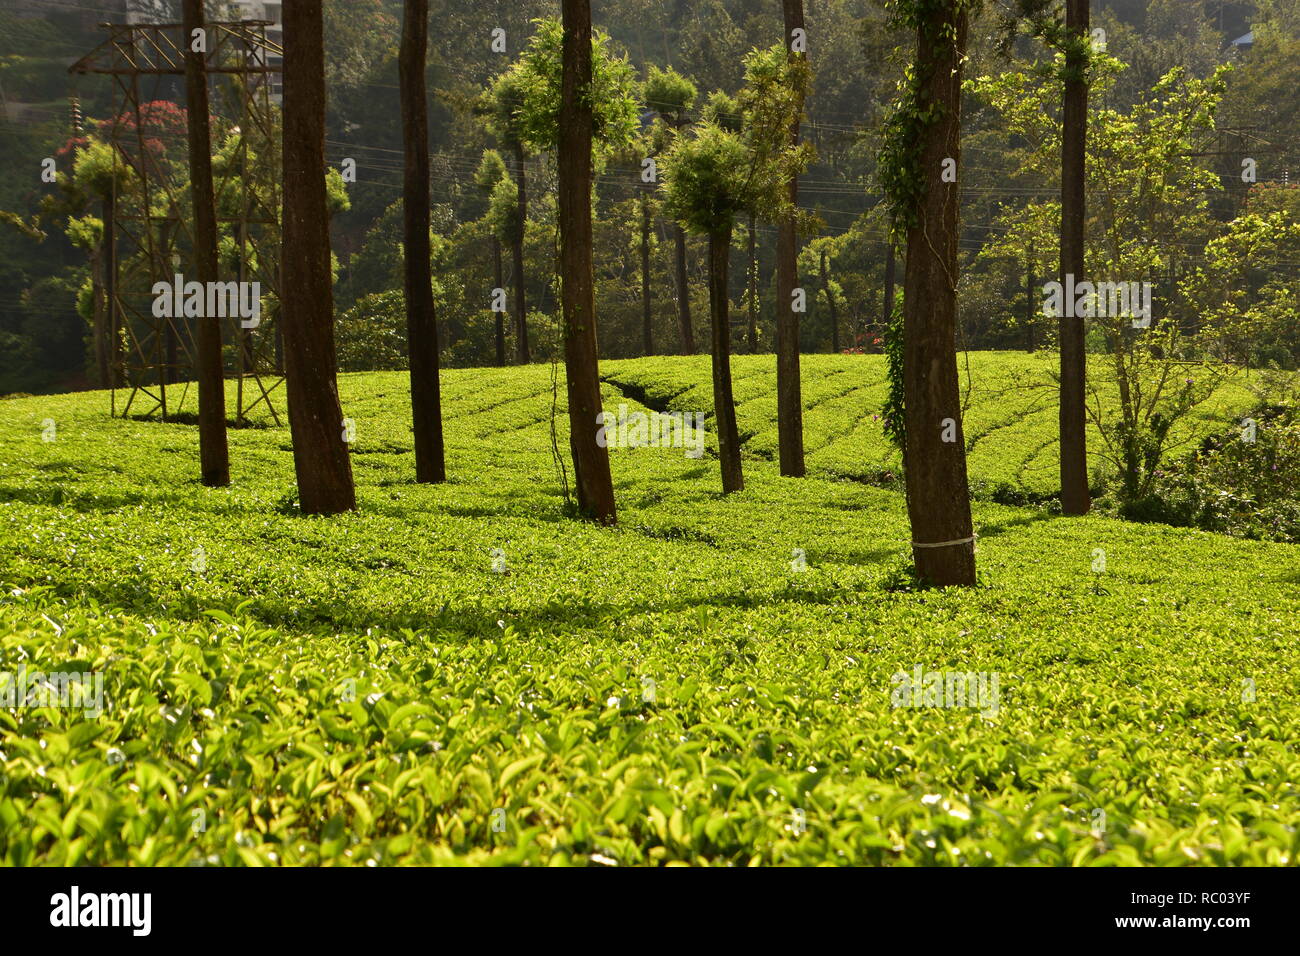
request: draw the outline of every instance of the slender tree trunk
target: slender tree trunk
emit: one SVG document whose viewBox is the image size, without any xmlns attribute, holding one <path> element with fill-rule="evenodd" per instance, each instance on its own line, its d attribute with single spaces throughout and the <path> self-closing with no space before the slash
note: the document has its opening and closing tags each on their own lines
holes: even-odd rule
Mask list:
<svg viewBox="0 0 1300 956">
<path fill-rule="evenodd" d="M 185 48 L 186 94 L 191 191 L 195 222 L 194 245 L 197 280 L 204 284 L 217 281 L 217 230 L 211 161 L 210 126 L 205 53 L 194 51 L 188 42 Z M 214 315 L 198 318 L 196 332 L 201 482 L 208 487 L 224 487 L 230 483 L 225 407 L 221 320 Z M 183 0 L 184 35 L 205 27 L 203 0 Z"/>
<path fill-rule="evenodd" d="M 1122 497 L 1124 501 L 1133 501 L 1137 498 L 1141 453 L 1137 442 L 1139 410 L 1134 407 L 1134 398 L 1126 370 L 1124 335 L 1122 329 L 1113 342 L 1113 352 L 1121 409 L 1121 420 L 1124 426 L 1122 440 L 1124 468 Z"/>
<path fill-rule="evenodd" d="M 428 0 L 405 0 L 399 55 L 399 77 L 404 146 L 404 275 L 416 474 L 417 483 L 438 483 L 446 480 L 440 397 L 438 332 L 430 271 L 430 170 L 425 72 L 427 50 Z"/>
<path fill-rule="evenodd" d="M 960 165 L 961 77 L 968 25 L 966 9 L 953 0 L 944 0 L 919 28 L 916 64 L 918 77 L 917 110 L 938 117 L 920 129 L 920 169 L 927 183 L 914 226 L 908 229 L 904 282 L 904 388 L 907 431 L 905 473 L 914 562 L 919 577 L 937 586 L 975 584 L 974 546 L 955 348 L 959 184 L 941 181 L 942 162 L 950 157 Z"/>
<path fill-rule="evenodd" d="M 730 360 L 729 270 L 731 235 L 729 230 L 709 236 L 709 297 L 711 318 L 712 368 L 715 418 L 719 446 L 723 492 L 729 493 L 743 490 L 744 485 L 739 441 L 732 388 Z"/>
<path fill-rule="evenodd" d="M 579 508 L 583 514 L 605 525 L 617 522 L 608 451 L 597 442 L 598 416 L 602 411 L 599 375 L 594 289 L 591 206 L 593 118 L 589 92 L 592 78 L 592 34 L 590 0 L 562 0 L 562 93 L 557 154 L 559 179 L 558 195 L 561 253 L 562 303 L 570 438 Z"/>
<path fill-rule="evenodd" d="M 320 0 L 296 0 L 284 6 L 283 135 L 282 321 L 287 399 L 300 506 L 305 514 L 331 514 L 355 509 L 355 493 L 337 386 L 328 216 L 325 181 L 325 93 L 322 6 Z"/>
<path fill-rule="evenodd" d="M 643 315 L 643 342 L 644 354 L 648 356 L 653 354 L 652 304 L 650 294 L 650 253 L 651 209 L 649 195 L 643 192 L 641 199 L 642 210 L 641 233 L 641 291 Z"/>
<path fill-rule="evenodd" d="M 798 242 L 793 218 L 784 218 L 778 223 L 777 250 L 777 322 L 776 335 L 779 463 L 781 475 L 799 477 L 805 474 L 802 428 L 802 409 L 799 350 L 800 346 L 799 315 L 793 309 L 793 293 L 798 284 L 797 268 Z M 803 0 L 782 0 L 787 55 L 791 61 L 807 56 L 792 49 L 793 32 L 804 28 Z M 799 140 L 799 124 L 803 109 L 800 101 L 790 133 L 791 146 L 797 145 Z M 789 201 L 797 208 L 798 192 L 797 177 L 792 176 L 788 185 Z"/>
<path fill-rule="evenodd" d="M 496 365 L 503 368 L 506 363 L 506 354 L 504 320 L 504 312 L 494 310 L 495 327 Z M 498 236 L 492 235 L 492 242 L 494 273 L 494 289 L 503 289 L 503 275 L 501 242 Z"/>
<path fill-rule="evenodd" d="M 1025 319 L 1027 335 L 1027 352 L 1031 354 L 1035 352 L 1035 308 L 1036 304 L 1035 287 L 1035 278 L 1033 270 L 1033 264 L 1027 264 L 1026 282 L 1026 306 Z"/>
<path fill-rule="evenodd" d="M 840 354 L 840 333 L 837 306 L 829 278 L 826 252 L 823 248 L 820 258 L 820 268 L 822 284 L 827 299 L 831 329 L 831 349 L 833 354 Z"/>
<path fill-rule="evenodd" d="M 1084 280 L 1085 178 L 1088 87 L 1085 72 L 1087 61 L 1086 44 L 1089 33 L 1089 0 L 1066 0 L 1066 31 L 1072 44 L 1066 52 L 1062 137 L 1062 214 L 1060 257 L 1061 284 L 1067 285 L 1067 275 L 1072 275 L 1076 284 Z M 1067 515 L 1084 515 L 1090 510 L 1086 446 L 1086 320 L 1064 314 L 1073 309 L 1063 309 L 1060 319 L 1060 464 L 1062 512 Z"/>
<path fill-rule="evenodd" d="M 686 258 L 686 234 L 680 224 L 674 224 L 674 234 L 675 250 L 674 257 L 678 302 L 678 312 L 682 343 L 682 354 L 687 355 L 695 354 L 696 349 L 690 311 L 690 293 L 688 284 Z"/>
<path fill-rule="evenodd" d="M 519 144 L 515 149 L 517 177 L 517 218 L 515 234 L 512 240 L 516 351 L 517 364 L 526 364 L 531 360 L 528 342 L 524 268 L 524 242 L 527 218 L 527 196 L 524 151 Z"/>
<path fill-rule="evenodd" d="M 748 316 L 747 344 L 750 355 L 758 352 L 757 341 L 758 295 L 758 276 L 756 250 L 756 225 L 755 216 L 751 213 L 748 225 L 748 259 L 747 282 Z"/>
</svg>

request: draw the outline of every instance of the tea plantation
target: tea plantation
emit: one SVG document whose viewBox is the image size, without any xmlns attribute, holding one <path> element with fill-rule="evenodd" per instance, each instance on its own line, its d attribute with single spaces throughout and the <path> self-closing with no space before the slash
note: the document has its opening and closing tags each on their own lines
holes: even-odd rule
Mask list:
<svg viewBox="0 0 1300 956">
<path fill-rule="evenodd" d="M 805 357 L 807 480 L 776 476 L 772 358 L 735 360 L 739 428 L 747 438 L 746 491 L 722 498 L 711 433 L 704 459 L 657 447 L 611 451 L 620 525 L 603 530 L 567 516 L 553 453 L 551 368 L 446 371 L 443 384 L 450 482 L 414 485 L 406 373 L 342 375 L 343 412 L 357 423 L 353 459 L 360 511 L 328 520 L 297 515 L 288 431 L 265 420 L 230 432 L 233 487 L 200 487 L 194 426 L 108 418 L 104 392 L 0 401 L 0 671 L 102 673 L 105 711 L 0 705 L 0 859 L 9 864 L 265 865 L 414 863 L 1051 865 L 1294 864 L 1300 854 L 1300 564 L 1295 547 L 1095 517 L 1072 519 L 976 500 L 980 588 L 921 592 L 909 585 L 906 511 L 899 493 L 856 480 L 898 467 L 875 416 L 886 388 L 880 357 Z M 966 435 L 975 482 L 1051 492 L 1056 405 L 1046 357 L 973 353 Z M 708 357 L 605 362 L 606 407 L 710 409 Z M 896 672 L 994 674 L 995 706 L 898 706 Z M 1247 391 L 1227 388 L 1188 433 L 1221 431 L 1251 405 Z M 561 371 L 555 441 L 567 452 Z"/>
</svg>

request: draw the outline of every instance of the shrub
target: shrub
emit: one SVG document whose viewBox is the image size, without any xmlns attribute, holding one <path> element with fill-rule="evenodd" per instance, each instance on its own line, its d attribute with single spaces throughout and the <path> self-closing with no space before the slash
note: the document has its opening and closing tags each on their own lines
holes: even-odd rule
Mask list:
<svg viewBox="0 0 1300 956">
<path fill-rule="evenodd" d="M 360 371 L 399 370 L 407 367 L 406 317 L 404 292 L 399 289 L 363 296 L 354 306 L 338 316 L 336 324 L 336 346 L 339 369 L 345 372 Z"/>
<path fill-rule="evenodd" d="M 1251 416 L 1256 425 L 1253 437 L 1245 427 L 1205 439 L 1196 453 L 1156 474 L 1151 493 L 1120 506 L 1119 513 L 1130 520 L 1189 526 L 1249 538 L 1293 542 L 1300 541 L 1300 505 L 1293 492 L 1300 480 L 1300 407 L 1264 405 Z"/>
</svg>

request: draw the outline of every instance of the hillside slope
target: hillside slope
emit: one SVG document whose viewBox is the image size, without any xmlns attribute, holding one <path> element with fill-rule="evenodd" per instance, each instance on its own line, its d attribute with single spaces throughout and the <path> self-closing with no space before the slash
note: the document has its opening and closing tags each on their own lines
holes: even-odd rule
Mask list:
<svg viewBox="0 0 1300 956">
<path fill-rule="evenodd" d="M 751 432 L 746 492 L 723 499 L 714 462 L 668 448 L 613 451 L 620 526 L 602 530 L 565 515 L 552 450 L 550 369 L 456 370 L 444 376 L 450 480 L 445 486 L 414 485 L 406 374 L 348 375 L 340 382 L 346 413 L 356 420 L 357 513 L 324 520 L 295 515 L 288 430 L 258 426 L 231 431 L 232 488 L 200 488 L 193 426 L 107 419 L 102 393 L 0 401 L 0 671 L 91 671 L 104 675 L 105 712 L 0 705 L 0 858 L 8 863 L 390 863 L 438 861 L 616 863 L 711 862 L 1287 864 L 1298 858 L 1300 565 L 1294 547 L 978 503 L 980 588 L 915 593 L 902 572 L 909 539 L 901 497 L 860 483 L 828 480 L 856 445 L 884 448 L 852 410 L 870 407 L 880 370 L 874 359 L 829 357 L 806 366 L 812 478 L 787 481 L 764 458 L 771 362 L 737 361 L 742 428 Z M 608 362 L 610 408 L 639 387 L 653 404 L 704 411 L 707 359 Z M 951 706 L 897 706 L 898 674 L 917 670 L 997 677 L 996 695 Z M 973 403 L 977 454 L 995 452 L 1023 419 Z"/>
<path fill-rule="evenodd" d="M 974 352 L 959 355 L 959 377 L 964 401 L 963 422 L 971 480 L 977 495 L 1004 488 L 1048 496 L 1059 491 L 1059 450 L 1055 375 L 1059 367 L 1056 353 Z M 826 476 L 878 480 L 885 472 L 897 474 L 902 460 L 885 435 L 880 415 L 887 393 L 886 368 L 881 355 L 807 355 L 802 358 L 805 446 L 808 469 Z M 619 393 L 645 398 L 653 407 L 709 411 L 713 402 L 708 357 L 685 359 L 671 357 L 604 362 L 601 376 Z M 776 398 L 771 356 L 740 356 L 733 359 L 738 424 L 747 454 L 769 460 L 777 458 Z M 1171 453 L 1187 450 L 1204 435 L 1229 430 L 1255 402 L 1244 378 L 1224 385 L 1171 434 Z M 1088 438 L 1095 468 L 1106 466 L 1099 455 L 1105 449 L 1097 429 L 1090 424 Z M 1097 385 L 1107 402 L 1118 402 L 1113 389 Z"/>
</svg>

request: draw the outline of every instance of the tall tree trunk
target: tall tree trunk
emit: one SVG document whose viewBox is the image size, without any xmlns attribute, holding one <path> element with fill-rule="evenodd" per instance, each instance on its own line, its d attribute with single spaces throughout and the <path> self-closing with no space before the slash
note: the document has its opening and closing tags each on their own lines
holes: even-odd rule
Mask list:
<svg viewBox="0 0 1300 956">
<path fill-rule="evenodd" d="M 955 348 L 959 184 L 941 181 L 942 161 L 950 158 L 960 165 L 961 78 L 968 23 L 966 9 L 954 0 L 944 0 L 918 27 L 916 66 L 918 81 L 916 110 L 937 117 L 919 130 L 919 175 L 925 176 L 926 188 L 916 210 L 916 223 L 908 229 L 904 282 L 904 395 L 906 422 L 905 476 L 915 569 L 922 579 L 939 586 L 975 584 L 974 546 Z"/>
<path fill-rule="evenodd" d="M 495 327 L 496 365 L 503 368 L 506 363 L 506 355 L 504 321 L 504 312 L 494 310 Z M 492 243 L 494 270 L 494 289 L 503 289 L 502 249 L 499 237 L 494 234 L 492 238 Z"/>
<path fill-rule="evenodd" d="M 828 305 L 831 330 L 831 348 L 833 354 L 840 354 L 840 332 L 837 305 L 829 280 L 826 250 L 822 249 L 820 257 L 820 270 L 823 289 L 826 295 Z"/>
<path fill-rule="evenodd" d="M 217 230 L 211 160 L 210 127 L 205 53 L 192 51 L 193 44 L 186 42 L 185 59 L 188 142 L 192 200 L 195 220 L 194 245 L 197 279 L 202 284 L 218 281 Z M 221 321 L 216 315 L 198 318 L 196 334 L 201 482 L 208 487 L 224 487 L 230 483 L 226 424 Z M 193 30 L 205 28 L 203 0 L 183 0 L 184 36 L 191 37 Z"/>
<path fill-rule="evenodd" d="M 305 514 L 331 514 L 355 509 L 355 494 L 337 387 L 328 215 L 325 181 L 325 93 L 322 6 L 320 0 L 293 0 L 282 12 L 285 38 L 283 68 L 283 144 L 282 321 L 287 399 L 300 507 Z"/>
<path fill-rule="evenodd" d="M 590 94 L 592 75 L 592 34 L 590 0 L 562 0 L 562 92 L 557 153 L 559 178 L 558 194 L 566 374 L 571 446 L 579 508 L 585 515 L 603 524 L 616 523 L 616 508 L 607 448 L 597 443 L 597 415 L 602 412 L 600 389 L 594 289 L 591 206 L 593 118 Z"/>
<path fill-rule="evenodd" d="M 522 145 L 516 145 L 515 152 L 517 179 L 517 218 L 515 234 L 512 240 L 516 351 L 516 361 L 520 364 L 526 364 L 531 360 L 527 331 L 527 316 L 524 273 L 524 242 L 527 218 L 527 196 L 524 151 Z"/>
<path fill-rule="evenodd" d="M 748 303 L 748 315 L 747 346 L 750 354 L 757 354 L 758 283 L 758 276 L 756 250 L 756 225 L 755 216 L 751 213 L 748 225 L 747 295 Z"/>
<path fill-rule="evenodd" d="M 425 74 L 428 22 L 428 0 L 405 0 L 399 55 L 399 77 L 404 146 L 404 278 L 416 472 L 417 483 L 442 483 L 446 477 L 440 398 L 438 334 L 430 268 L 430 168 Z"/>
<path fill-rule="evenodd" d="M 802 409 L 799 350 L 800 346 L 799 315 L 793 309 L 793 293 L 798 284 L 797 269 L 798 243 L 793 218 L 783 218 L 778 224 L 777 249 L 777 322 L 776 335 L 779 461 L 781 475 L 799 477 L 805 474 L 802 428 Z M 787 54 L 791 61 L 807 56 L 792 49 L 793 32 L 804 28 L 803 0 L 782 0 Z M 803 109 L 800 101 L 790 133 L 791 146 L 799 142 L 799 124 Z M 798 192 L 797 177 L 792 176 L 788 184 L 789 201 L 797 207 Z"/>
<path fill-rule="evenodd" d="M 644 191 L 641 198 L 642 211 L 641 230 L 641 289 L 643 316 L 643 342 L 644 354 L 648 356 L 653 353 L 652 305 L 650 295 L 650 251 L 651 209 L 649 196 Z"/>
<path fill-rule="evenodd" d="M 680 224 L 674 224 L 675 253 L 674 257 L 678 302 L 678 312 L 682 344 L 682 354 L 690 355 L 696 352 L 690 310 L 690 293 L 688 284 L 686 258 L 686 234 Z"/>
<path fill-rule="evenodd" d="M 1085 72 L 1087 64 L 1086 44 L 1089 36 L 1089 0 L 1066 0 L 1065 16 L 1068 47 L 1066 51 L 1062 138 L 1062 198 L 1060 260 L 1061 284 L 1065 287 L 1070 274 L 1076 284 L 1084 280 L 1085 174 L 1088 87 Z M 1060 319 L 1060 467 L 1062 512 L 1067 515 L 1084 515 L 1090 510 L 1086 446 L 1086 382 L 1085 319 L 1066 315 L 1071 309 L 1063 309 Z"/>
<path fill-rule="evenodd" d="M 731 235 L 729 229 L 709 236 L 709 293 L 712 348 L 712 369 L 715 417 L 720 456 L 723 491 L 727 493 L 743 490 L 744 486 L 739 442 L 732 388 L 730 360 L 729 269 Z"/>
</svg>

